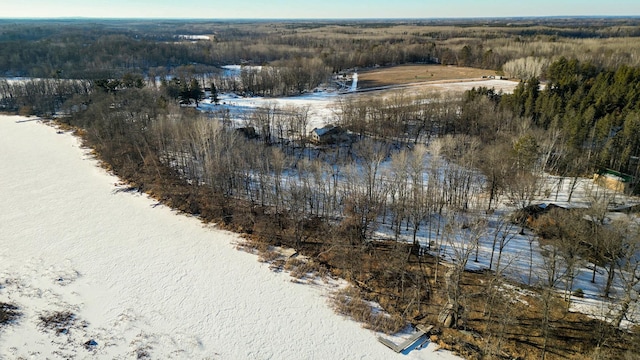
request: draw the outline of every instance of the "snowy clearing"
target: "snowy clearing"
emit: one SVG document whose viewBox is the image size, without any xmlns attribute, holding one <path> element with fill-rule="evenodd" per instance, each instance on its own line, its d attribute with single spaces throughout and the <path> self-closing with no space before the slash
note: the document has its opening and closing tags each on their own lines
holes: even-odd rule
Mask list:
<svg viewBox="0 0 640 360">
<path fill-rule="evenodd" d="M 434 350 L 435 345 L 397 355 L 376 340 L 376 334 L 334 313 L 327 302 L 334 284 L 302 285 L 294 283 L 287 274 L 272 272 L 253 255 L 238 251 L 235 246 L 239 239 L 236 235 L 203 225 L 198 219 L 178 214 L 143 195 L 122 191 L 117 178 L 106 173 L 71 134 L 57 134 L 56 129 L 25 118 L 0 116 L 0 190 L 3 200 L 0 204 L 0 301 L 18 306 L 22 316 L 14 323 L 0 330 L 0 358 L 34 358 L 67 359 L 95 357 L 109 359 L 147 358 L 176 359 L 394 359 L 457 359 L 453 354 Z M 42 319 L 52 319 L 54 315 L 63 320 L 54 328 Z"/>
<path fill-rule="evenodd" d="M 219 98 L 219 105 L 212 103 L 211 99 L 203 100 L 199 105 L 199 110 L 206 112 L 228 112 L 229 116 L 234 123 L 238 124 L 239 127 L 248 125 L 248 120 L 252 112 L 256 111 L 259 107 L 269 107 L 276 106 L 282 109 L 293 108 L 301 109 L 304 108 L 309 108 L 309 122 L 307 126 L 307 132 L 338 121 L 337 114 L 337 102 L 340 95 L 335 92 L 323 92 L 311 93 L 298 96 L 273 98 L 257 97 L 243 97 L 232 94 L 221 94 Z"/>
<path fill-rule="evenodd" d="M 178 35 L 176 36 L 180 39 L 191 40 L 209 40 L 212 38 L 208 35 Z"/>
<path fill-rule="evenodd" d="M 519 83 L 503 80 L 465 80 L 449 82 L 430 82 L 366 89 L 362 92 L 357 92 L 358 77 L 356 72 L 353 76 L 353 81 L 347 93 L 341 93 L 324 89 L 311 93 L 298 96 L 269 98 L 263 97 L 244 97 L 234 94 L 225 93 L 219 95 L 219 104 L 214 104 L 211 99 L 205 99 L 199 105 L 199 110 L 205 112 L 225 112 L 238 127 L 247 126 L 250 115 L 258 108 L 276 106 L 282 109 L 293 108 L 302 109 L 309 108 L 309 121 L 306 132 L 328 125 L 337 123 L 339 118 L 339 106 L 338 102 L 346 97 L 355 96 L 371 96 L 372 92 L 383 96 L 400 91 L 409 96 L 421 96 L 429 92 L 437 92 L 453 96 L 473 88 L 483 87 L 492 88 L 499 92 L 511 93 Z M 233 72 L 240 71 L 240 66 L 229 65 L 224 67 L 227 76 L 232 76 Z"/>
</svg>

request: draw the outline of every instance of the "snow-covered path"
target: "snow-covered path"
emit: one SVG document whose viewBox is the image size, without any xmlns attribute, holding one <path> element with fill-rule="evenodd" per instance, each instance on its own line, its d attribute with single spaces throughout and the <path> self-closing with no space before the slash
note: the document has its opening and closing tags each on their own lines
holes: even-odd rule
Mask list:
<svg viewBox="0 0 640 360">
<path fill-rule="evenodd" d="M 118 179 L 108 174 L 80 147 L 77 139 L 68 134 L 57 134 L 55 129 L 35 121 L 16 122 L 24 118 L 0 116 L 0 298 L 0 302 L 9 302 L 19 306 L 24 315 L 16 323 L 0 331 L 0 359 L 29 358 L 72 359 L 97 358 L 112 359 L 149 358 L 160 359 L 394 359 L 454 359 L 453 354 L 433 351 L 431 347 L 398 356 L 376 341 L 376 334 L 363 329 L 356 323 L 335 314 L 329 307 L 327 287 L 295 284 L 287 274 L 272 272 L 254 256 L 235 249 L 236 235 L 202 225 L 197 219 L 180 215 L 144 196 L 116 191 Z M 43 330 L 38 317 L 65 309 L 78 315 L 67 334 Z M 91 339 L 98 345 L 82 346 Z"/>
</svg>

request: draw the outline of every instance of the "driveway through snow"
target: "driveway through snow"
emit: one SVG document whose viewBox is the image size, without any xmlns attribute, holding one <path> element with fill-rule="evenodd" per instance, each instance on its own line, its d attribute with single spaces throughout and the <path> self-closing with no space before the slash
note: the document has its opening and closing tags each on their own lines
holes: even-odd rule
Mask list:
<svg viewBox="0 0 640 360">
<path fill-rule="evenodd" d="M 329 285 L 296 285 L 287 274 L 272 272 L 254 256 L 235 249 L 236 235 L 202 225 L 196 218 L 180 215 L 144 196 L 118 191 L 118 179 L 106 173 L 79 144 L 76 138 L 35 121 L 17 122 L 24 118 L 0 116 L 0 301 L 18 305 L 23 313 L 18 322 L 0 330 L 0 359 L 20 358 L 81 359 L 88 358 L 125 359 L 148 356 L 163 359 L 455 359 L 450 353 L 433 351 L 434 346 L 409 352 L 408 356 L 396 354 L 376 341 L 376 334 L 334 313 L 328 305 Z M 55 311 L 70 311 L 78 315 L 61 334 L 42 328 L 38 317 Z"/>
</svg>

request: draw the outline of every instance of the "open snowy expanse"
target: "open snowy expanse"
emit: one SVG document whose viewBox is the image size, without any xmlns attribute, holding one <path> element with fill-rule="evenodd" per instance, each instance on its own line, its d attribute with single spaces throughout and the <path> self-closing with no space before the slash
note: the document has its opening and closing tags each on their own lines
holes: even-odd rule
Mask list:
<svg viewBox="0 0 640 360">
<path fill-rule="evenodd" d="M 199 110 L 206 112 L 210 112 L 223 111 L 228 112 L 230 119 L 240 127 L 245 126 L 249 126 L 249 119 L 251 114 L 259 108 L 277 107 L 284 110 L 291 108 L 298 109 L 309 109 L 307 129 L 308 133 L 315 128 L 321 128 L 327 124 L 336 123 L 338 119 L 336 112 L 340 95 L 335 92 L 324 92 L 306 94 L 298 96 L 273 98 L 257 97 L 243 97 L 233 94 L 221 94 L 219 98 L 219 105 L 214 104 L 210 99 L 203 100 L 199 105 Z"/>
<path fill-rule="evenodd" d="M 211 99 L 205 99 L 199 105 L 199 110 L 206 112 L 227 112 L 231 120 L 235 122 L 239 127 L 248 126 L 251 113 L 260 108 L 278 107 L 285 110 L 289 108 L 299 109 L 308 109 L 308 118 L 307 131 L 322 127 L 328 124 L 334 124 L 338 122 L 339 116 L 339 101 L 350 96 L 367 96 L 359 93 L 340 93 L 333 91 L 319 91 L 298 96 L 273 98 L 257 97 L 243 97 L 233 94 L 220 94 L 219 99 L 219 104 L 214 104 Z M 446 93 L 459 93 L 477 87 L 488 87 L 504 93 L 511 93 L 518 83 L 504 80 L 483 80 L 481 81 L 467 81 L 443 83 L 424 83 L 403 87 L 402 91 L 407 95 L 416 95 L 431 91 Z M 377 92 L 384 97 L 387 91 L 398 91 L 397 87 L 384 87 Z M 358 75 L 354 75 L 356 83 Z"/>
<path fill-rule="evenodd" d="M 253 255 L 236 250 L 237 236 L 202 224 L 198 219 L 178 214 L 143 195 L 126 192 L 115 177 L 106 173 L 71 134 L 58 134 L 56 129 L 27 118 L 0 116 L 0 294 L 0 301 L 17 305 L 22 315 L 16 322 L 0 330 L 0 359 L 77 359 L 92 358 L 115 359 L 149 358 L 158 359 L 442 359 L 455 359 L 450 353 L 434 351 L 435 345 L 397 355 L 376 340 L 376 334 L 332 312 L 328 301 L 333 284 L 304 285 L 293 283 L 288 274 L 272 272 Z M 41 320 L 63 313 L 57 328 Z"/>
</svg>

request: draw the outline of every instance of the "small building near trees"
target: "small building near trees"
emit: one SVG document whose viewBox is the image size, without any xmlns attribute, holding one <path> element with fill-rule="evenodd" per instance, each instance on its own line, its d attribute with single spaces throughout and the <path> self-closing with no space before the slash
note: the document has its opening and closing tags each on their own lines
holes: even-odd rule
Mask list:
<svg viewBox="0 0 640 360">
<path fill-rule="evenodd" d="M 606 169 L 594 174 L 593 181 L 598 185 L 617 192 L 624 193 L 629 193 L 632 189 L 633 177 L 630 175 L 621 173 L 610 169 Z"/>
<path fill-rule="evenodd" d="M 310 140 L 312 143 L 320 145 L 342 143 L 340 142 L 348 141 L 349 136 L 346 130 L 338 126 L 332 125 L 327 125 L 321 128 L 315 128 L 311 131 Z"/>
</svg>

